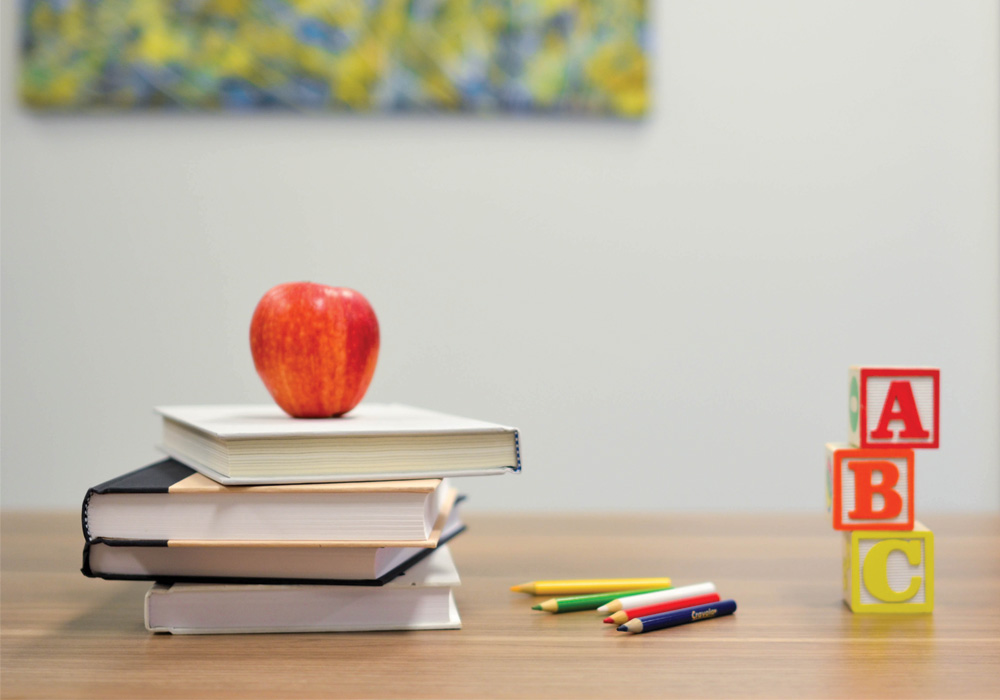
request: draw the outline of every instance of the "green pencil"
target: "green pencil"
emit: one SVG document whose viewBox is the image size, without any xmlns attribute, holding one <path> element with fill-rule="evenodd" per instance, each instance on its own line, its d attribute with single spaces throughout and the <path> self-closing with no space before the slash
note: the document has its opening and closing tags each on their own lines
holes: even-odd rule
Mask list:
<svg viewBox="0 0 1000 700">
<path fill-rule="evenodd" d="M 581 596 L 550 599 L 532 607 L 533 610 L 541 610 L 556 613 L 560 613 L 587 610 L 595 610 L 599 607 L 619 598 L 672 588 L 672 586 L 640 590 L 631 590 L 596 594 Z"/>
</svg>

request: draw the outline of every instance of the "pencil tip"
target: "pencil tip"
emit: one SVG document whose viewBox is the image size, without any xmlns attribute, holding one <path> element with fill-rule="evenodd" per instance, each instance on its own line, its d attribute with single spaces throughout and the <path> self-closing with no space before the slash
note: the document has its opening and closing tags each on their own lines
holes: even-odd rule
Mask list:
<svg viewBox="0 0 1000 700">
<path fill-rule="evenodd" d="M 539 604 L 532 606 L 532 610 L 543 610 L 542 606 Z"/>
<path fill-rule="evenodd" d="M 617 627 L 617 631 L 624 632 L 628 632 L 629 630 L 627 624 L 623 624 Z"/>
<path fill-rule="evenodd" d="M 609 623 L 614 623 L 615 621 L 611 616 L 604 618 L 603 622 L 606 623 L 611 624 Z"/>
<path fill-rule="evenodd" d="M 521 592 L 522 588 L 522 585 L 516 585 L 510 587 L 510 591 L 515 592 Z"/>
<path fill-rule="evenodd" d="M 597 611 L 600 613 L 608 613 L 609 611 L 608 605 L 603 605 L 599 607 L 598 606 Z"/>
</svg>

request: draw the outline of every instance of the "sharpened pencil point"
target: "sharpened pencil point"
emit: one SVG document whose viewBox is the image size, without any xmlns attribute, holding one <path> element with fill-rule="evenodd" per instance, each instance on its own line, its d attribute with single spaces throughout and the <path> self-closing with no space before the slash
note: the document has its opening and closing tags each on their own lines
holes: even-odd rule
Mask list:
<svg viewBox="0 0 1000 700">
<path fill-rule="evenodd" d="M 532 606 L 532 610 L 539 610 L 539 611 L 543 610 L 542 606 L 539 604 Z"/>
<path fill-rule="evenodd" d="M 598 606 L 597 611 L 600 613 L 607 613 L 609 612 L 608 605 L 603 605 L 599 607 Z"/>
<path fill-rule="evenodd" d="M 610 624 L 615 622 L 615 621 L 611 616 L 604 618 L 603 622 L 606 623 Z"/>
<path fill-rule="evenodd" d="M 515 592 L 524 592 L 524 587 L 528 585 L 526 584 L 518 584 L 520 585 L 515 585 L 510 587 L 510 591 Z"/>
<path fill-rule="evenodd" d="M 617 631 L 624 632 L 628 632 L 629 630 L 628 626 L 624 624 L 621 625 L 617 627 Z"/>
</svg>

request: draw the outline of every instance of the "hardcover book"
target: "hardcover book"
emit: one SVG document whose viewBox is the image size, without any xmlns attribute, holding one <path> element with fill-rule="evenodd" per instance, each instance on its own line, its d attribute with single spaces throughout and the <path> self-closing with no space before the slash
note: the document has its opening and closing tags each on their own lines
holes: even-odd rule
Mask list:
<svg viewBox="0 0 1000 700">
<path fill-rule="evenodd" d="M 174 406 L 157 408 L 163 419 L 162 450 L 175 459 L 226 485 L 410 479 L 493 474 L 520 470 L 519 434 L 515 428 L 396 404 L 361 404 L 344 416 L 325 419 L 293 419 L 275 405 Z"/>
<path fill-rule="evenodd" d="M 461 583 L 448 547 L 443 545 L 403 575 L 381 587 L 293 585 L 228 585 L 185 583 L 155 584 L 145 596 L 145 626 L 151 631 L 178 634 L 202 634 L 457 629 L 462 625 L 451 589 Z"/>
<path fill-rule="evenodd" d="M 245 546 L 436 547 L 457 495 L 442 479 L 347 483 L 268 485 L 244 487 L 227 487 L 211 480 L 175 460 L 167 459 L 89 489 L 81 511 L 85 539 L 92 544 L 100 540 L 123 539 L 159 543 L 167 540 L 170 546 Z"/>
<path fill-rule="evenodd" d="M 209 583 L 302 584 L 381 586 L 401 575 L 436 550 L 428 547 L 383 547 L 215 546 L 211 547 L 171 546 L 169 541 L 137 542 L 130 540 L 100 539 L 84 545 L 82 572 L 85 576 L 110 580 L 152 580 L 164 583 L 187 582 Z M 466 530 L 456 503 L 441 533 L 438 546 L 443 545 Z"/>
</svg>

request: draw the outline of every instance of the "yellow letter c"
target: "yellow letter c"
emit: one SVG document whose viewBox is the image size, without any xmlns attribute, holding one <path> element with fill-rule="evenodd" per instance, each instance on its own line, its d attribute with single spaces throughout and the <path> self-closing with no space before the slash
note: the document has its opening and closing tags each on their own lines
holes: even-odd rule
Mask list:
<svg viewBox="0 0 1000 700">
<path fill-rule="evenodd" d="M 882 601 L 894 603 L 908 600 L 916 595 L 922 584 L 922 576 L 913 576 L 907 589 L 901 592 L 896 591 L 890 587 L 887 574 L 888 555 L 895 550 L 902 551 L 907 557 L 908 561 L 911 566 L 919 565 L 921 561 L 921 540 L 885 540 L 877 543 L 869 551 L 865 557 L 863 567 L 863 578 L 866 589 L 876 598 Z"/>
</svg>

